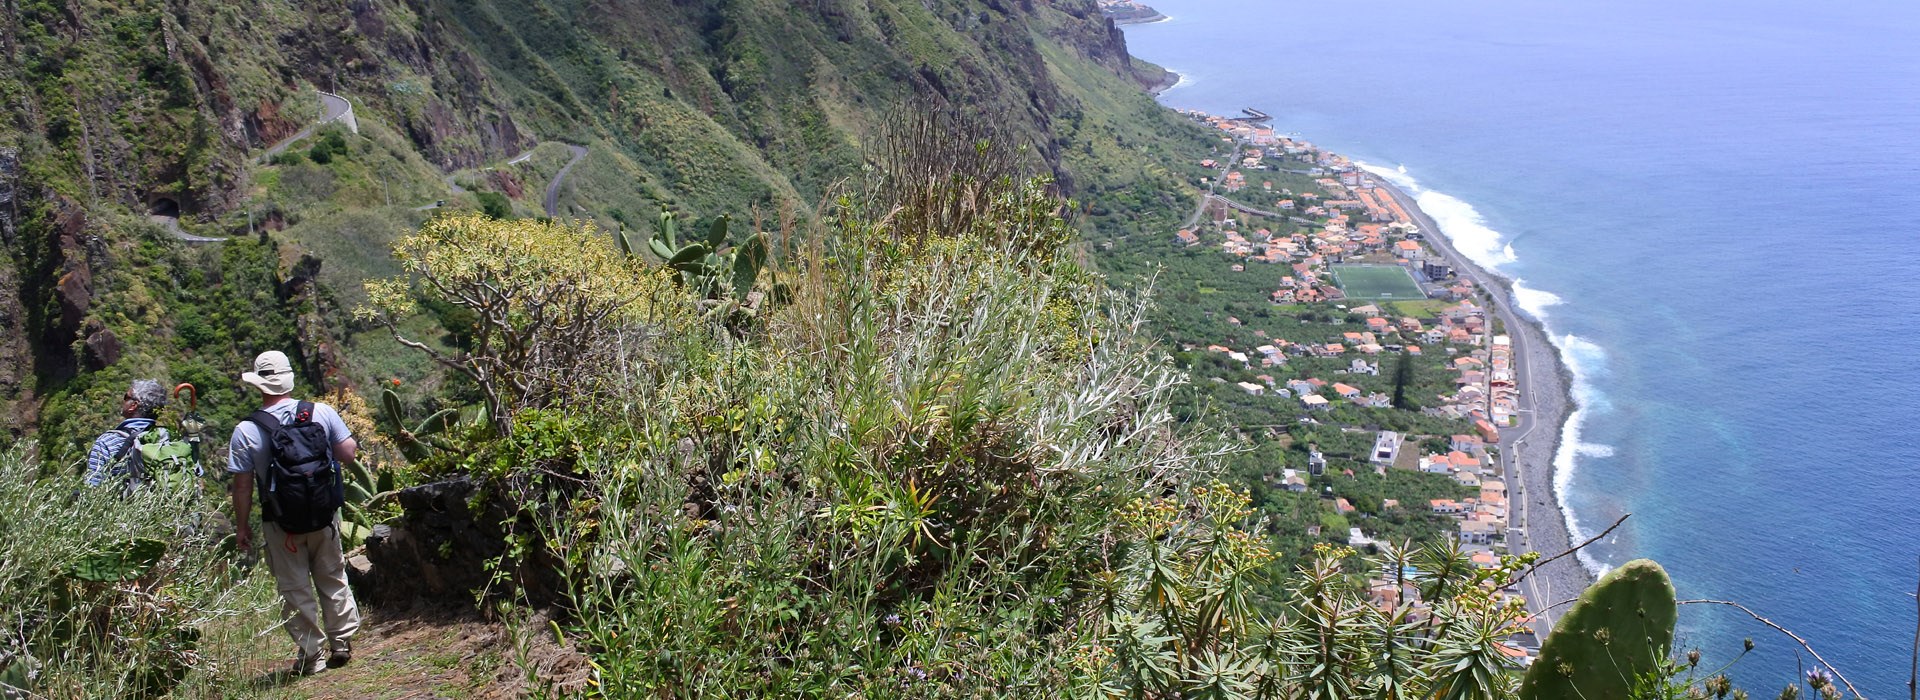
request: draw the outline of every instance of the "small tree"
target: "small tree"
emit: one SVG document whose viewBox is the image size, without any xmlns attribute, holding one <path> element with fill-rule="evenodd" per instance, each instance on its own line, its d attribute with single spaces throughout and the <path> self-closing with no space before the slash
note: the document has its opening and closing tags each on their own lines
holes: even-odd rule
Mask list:
<svg viewBox="0 0 1920 700">
<path fill-rule="evenodd" d="M 585 399 L 602 393 L 619 352 L 619 333 L 640 323 L 671 288 L 661 274 L 618 252 L 589 225 L 576 226 L 527 220 L 505 221 L 479 216 L 437 218 L 395 243 L 394 251 L 406 274 L 367 284 L 369 303 L 357 312 L 361 319 L 385 326 L 401 344 L 420 351 L 473 381 L 483 396 L 491 423 L 502 435 L 510 432 L 514 411 Z M 470 311 L 473 319 L 469 349 L 450 353 L 405 336 L 399 327 L 423 297 Z"/>
</svg>

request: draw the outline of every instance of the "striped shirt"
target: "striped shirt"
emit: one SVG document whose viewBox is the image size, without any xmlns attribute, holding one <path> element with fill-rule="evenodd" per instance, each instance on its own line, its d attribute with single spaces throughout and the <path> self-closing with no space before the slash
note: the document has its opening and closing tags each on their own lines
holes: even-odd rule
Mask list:
<svg viewBox="0 0 1920 700">
<path fill-rule="evenodd" d="M 87 486 L 98 486 L 115 477 L 123 478 L 129 475 L 131 465 L 127 455 L 134 447 L 131 443 L 144 433 L 154 428 L 157 421 L 147 418 L 133 418 L 122 421 L 114 430 L 102 434 L 94 441 L 87 460 L 88 470 L 85 480 Z"/>
</svg>

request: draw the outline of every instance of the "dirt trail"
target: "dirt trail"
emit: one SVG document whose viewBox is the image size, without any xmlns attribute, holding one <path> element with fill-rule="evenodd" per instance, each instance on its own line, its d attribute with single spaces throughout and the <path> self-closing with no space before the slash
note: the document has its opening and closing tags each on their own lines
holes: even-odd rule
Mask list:
<svg viewBox="0 0 1920 700">
<path fill-rule="evenodd" d="M 399 611 L 363 608 L 366 618 L 356 639 L 355 658 L 349 665 L 304 678 L 290 678 L 280 665 L 258 669 L 259 685 L 275 688 L 286 697 L 319 700 L 404 700 L 438 698 L 499 699 L 524 697 L 534 689 L 521 662 L 533 667 L 531 674 L 563 696 L 583 691 L 588 670 L 584 658 L 556 644 L 545 618 L 528 623 L 527 628 L 546 632 L 531 635 L 523 651 L 517 649 L 513 633 L 505 624 L 484 620 L 471 612 L 426 608 Z"/>
</svg>

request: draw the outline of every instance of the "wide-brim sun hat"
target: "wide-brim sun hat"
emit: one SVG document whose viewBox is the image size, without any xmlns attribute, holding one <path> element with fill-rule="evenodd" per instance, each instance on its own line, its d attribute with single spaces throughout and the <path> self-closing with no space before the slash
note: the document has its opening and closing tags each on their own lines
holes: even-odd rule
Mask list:
<svg viewBox="0 0 1920 700">
<path fill-rule="evenodd" d="M 282 351 L 267 351 L 258 355 L 253 364 L 253 371 L 242 373 L 241 378 L 243 382 L 268 395 L 288 395 L 294 387 L 294 373 L 289 360 Z"/>
</svg>

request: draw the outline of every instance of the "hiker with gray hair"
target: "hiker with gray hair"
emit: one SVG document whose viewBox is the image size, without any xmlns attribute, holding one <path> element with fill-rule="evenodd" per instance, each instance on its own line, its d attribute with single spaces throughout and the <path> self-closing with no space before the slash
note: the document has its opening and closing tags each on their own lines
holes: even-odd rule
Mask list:
<svg viewBox="0 0 1920 700">
<path fill-rule="evenodd" d="M 152 432 L 164 442 L 167 431 L 157 427 L 158 412 L 168 404 L 167 392 L 163 385 L 152 379 L 134 380 L 122 399 L 120 412 L 122 420 L 116 427 L 98 436 L 89 451 L 85 481 L 88 486 L 98 486 L 117 479 L 124 482 L 139 478 L 137 448 L 147 433 Z"/>
</svg>

